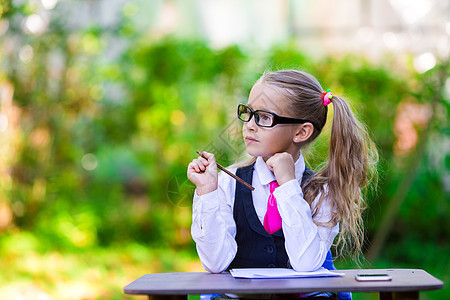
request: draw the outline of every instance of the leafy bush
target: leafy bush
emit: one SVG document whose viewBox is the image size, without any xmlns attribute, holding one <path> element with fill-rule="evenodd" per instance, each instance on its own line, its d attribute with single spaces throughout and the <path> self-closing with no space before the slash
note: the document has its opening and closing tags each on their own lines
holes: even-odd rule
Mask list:
<svg viewBox="0 0 450 300">
<path fill-rule="evenodd" d="M 323 86 L 347 99 L 360 119 L 367 124 L 381 154 L 378 192 L 368 191 L 369 210 L 366 216 L 369 249 L 381 230 L 388 234 L 381 240 L 382 252 L 378 251 L 369 265 L 380 267 L 401 266 L 424 269 L 448 281 L 448 263 L 442 262 L 449 250 L 448 195 L 449 154 L 445 152 L 448 141 L 448 93 L 444 89 L 449 72 L 445 63 L 422 75 L 387 58 L 384 64 L 371 62 L 358 55 L 313 59 L 292 43 L 281 44 L 255 56 L 235 45 L 217 51 L 200 40 L 184 40 L 173 37 L 154 39 L 142 35 L 125 17 L 114 31 L 94 26 L 73 31 L 62 25 L 60 20 L 53 20 L 48 31 L 40 36 L 20 34 L 20 24 L 30 8 L 1 4 L 4 19 L 9 21 L 10 29 L 0 43 L 2 62 L 0 72 L 0 95 L 6 100 L 6 89 L 12 87 L 14 95 L 11 105 L 4 99 L 0 110 L 9 118 L 7 133 L 0 132 L 4 154 L 0 162 L 0 212 L 12 217 L 1 223 L 0 253 L 10 261 L 2 263 L 2 269 L 19 269 L 17 275 L 10 272 L 0 277 L 0 284 L 20 281 L 40 274 L 42 289 L 51 291 L 54 285 L 68 277 L 68 269 L 56 269 L 59 278 L 45 273 L 47 261 L 61 261 L 60 255 L 69 258 L 80 277 L 91 267 L 102 277 L 113 277 L 118 285 L 117 270 L 125 265 L 125 278 L 131 280 L 140 275 L 135 272 L 200 269 L 190 234 L 192 185 L 186 180 L 186 166 L 198 150 L 215 151 L 220 163 L 227 165 L 242 157 L 243 147 L 240 135 L 240 124 L 234 116 L 237 103 L 246 101 L 251 86 L 265 69 L 300 68 L 316 76 Z M 408 154 L 396 153 L 396 121 L 403 103 L 419 104 L 432 112 L 428 123 L 413 129 L 420 138 Z M 329 127 L 309 150 L 308 163 L 315 169 L 326 159 Z M 7 42 L 16 41 L 19 49 L 32 49 L 32 58 L 20 59 L 16 52 L 7 51 Z M 124 41 L 120 55 L 108 60 L 104 57 L 114 40 Z M 385 208 L 398 201 L 400 207 L 384 225 Z M 25 264 L 38 264 L 35 270 L 19 266 L 16 260 L 28 258 Z M 120 286 L 110 286 L 107 295 L 120 291 Z M 355 267 L 353 263 L 339 260 L 337 265 Z M 159 249 L 172 249 L 169 256 Z M 428 296 L 443 297 L 443 291 Z M 96 262 L 95 254 L 105 256 Z"/>
</svg>

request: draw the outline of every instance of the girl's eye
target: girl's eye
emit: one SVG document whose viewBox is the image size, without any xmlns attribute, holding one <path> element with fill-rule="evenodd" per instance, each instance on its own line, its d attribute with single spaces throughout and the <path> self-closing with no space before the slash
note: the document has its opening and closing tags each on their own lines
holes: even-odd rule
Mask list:
<svg viewBox="0 0 450 300">
<path fill-rule="evenodd" d="M 259 125 L 266 126 L 271 126 L 273 121 L 273 119 L 272 115 L 265 113 L 260 113 L 258 117 L 258 121 Z"/>
<path fill-rule="evenodd" d="M 263 114 L 260 116 L 261 120 L 266 121 L 272 120 L 271 119 L 271 115 L 267 114 Z"/>
</svg>

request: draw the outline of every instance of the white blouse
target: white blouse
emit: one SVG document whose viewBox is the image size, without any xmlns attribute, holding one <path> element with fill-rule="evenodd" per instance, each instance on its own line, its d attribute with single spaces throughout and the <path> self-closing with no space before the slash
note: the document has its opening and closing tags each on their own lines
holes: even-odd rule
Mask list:
<svg viewBox="0 0 450 300">
<path fill-rule="evenodd" d="M 325 223 L 330 220 L 332 211 L 330 202 L 325 198 L 318 213 L 313 220 L 310 206 L 303 198 L 303 193 L 300 185 L 305 168 L 304 158 L 301 153 L 295 164 L 295 174 L 296 178 L 278 187 L 273 193 L 277 200 L 278 209 L 282 218 L 282 228 L 285 239 L 285 246 L 291 266 L 298 271 L 311 271 L 320 268 L 325 261 L 326 255 L 339 231 L 339 224 L 331 228 L 316 225 L 314 221 Z M 236 226 L 233 216 L 236 180 L 223 172 L 219 172 L 218 189 L 199 197 L 195 191 L 193 202 L 193 211 L 191 233 L 196 245 L 198 254 L 205 270 L 214 273 L 219 273 L 227 269 L 237 253 L 237 244 L 235 240 L 236 232 Z M 267 203 L 269 195 L 269 183 L 276 179 L 262 158 L 258 157 L 254 166 L 252 186 L 256 189 L 252 191 L 253 205 L 262 224 L 267 208 Z M 316 207 L 319 196 L 312 202 L 312 208 Z M 236 173 L 236 169 L 231 167 L 230 172 Z"/>
</svg>

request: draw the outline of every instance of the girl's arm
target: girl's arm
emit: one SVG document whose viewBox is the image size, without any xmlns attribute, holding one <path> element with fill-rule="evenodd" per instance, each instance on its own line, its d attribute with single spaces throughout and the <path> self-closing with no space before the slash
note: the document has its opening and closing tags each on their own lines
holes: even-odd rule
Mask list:
<svg viewBox="0 0 450 300">
<path fill-rule="evenodd" d="M 197 184 L 197 188 L 194 196 L 191 235 L 196 243 L 197 251 L 203 266 L 208 272 L 217 273 L 224 271 L 229 265 L 235 257 L 237 250 L 237 245 L 235 239 L 236 231 L 236 227 L 233 216 L 233 204 L 235 183 L 232 178 L 221 173 L 218 176 L 215 190 L 209 191 L 214 184 L 214 175 L 211 176 L 213 180 L 205 180 L 200 183 L 202 172 L 212 174 L 217 173 L 217 169 L 211 170 L 207 169 L 212 167 L 216 168 L 214 156 L 208 154 L 208 166 L 198 166 L 198 174 L 189 174 L 189 172 L 197 172 L 194 165 L 188 172 L 188 178 L 194 178 L 192 181 Z M 196 164 L 202 162 L 199 157 L 199 161 L 190 164 Z"/>
<path fill-rule="evenodd" d="M 317 226 L 314 221 L 322 223 L 327 223 L 331 218 L 332 210 L 329 201 L 325 198 L 318 213 L 313 219 L 311 213 L 311 208 L 307 202 L 303 199 L 303 194 L 298 180 L 292 180 L 275 189 L 274 196 L 276 197 L 279 211 L 283 221 L 282 226 L 285 239 L 285 247 L 292 266 L 296 271 L 311 271 L 317 269 L 322 266 L 325 260 L 327 253 L 339 231 L 339 224 L 333 227 Z M 312 204 L 312 209 L 317 205 L 318 197 Z"/>
<path fill-rule="evenodd" d="M 321 208 L 317 215 L 313 219 L 311 213 L 312 210 L 309 204 L 303 199 L 303 192 L 298 181 L 295 177 L 295 170 L 293 157 L 289 154 L 285 152 L 283 153 L 277 153 L 266 161 L 267 166 L 274 174 L 280 186 L 274 192 L 279 212 L 282 219 L 282 226 L 285 239 L 285 247 L 292 267 L 298 271 L 311 271 L 317 269 L 322 266 L 325 260 L 327 253 L 339 231 L 339 226 L 330 227 L 318 226 L 314 221 L 322 223 L 327 223 L 331 218 L 331 208 L 329 202 L 325 201 L 321 204 Z M 317 199 L 311 205 L 313 209 L 317 204 Z"/>
</svg>

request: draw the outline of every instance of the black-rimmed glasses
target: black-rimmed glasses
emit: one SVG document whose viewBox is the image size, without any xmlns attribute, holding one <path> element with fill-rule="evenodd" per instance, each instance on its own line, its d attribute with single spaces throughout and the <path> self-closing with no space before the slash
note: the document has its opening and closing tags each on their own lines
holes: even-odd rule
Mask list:
<svg viewBox="0 0 450 300">
<path fill-rule="evenodd" d="M 255 122 L 258 126 L 263 127 L 273 127 L 278 124 L 298 124 L 310 122 L 317 129 L 316 125 L 312 122 L 308 120 L 296 118 L 278 116 L 277 114 L 270 112 L 262 110 L 254 110 L 248 106 L 239 103 L 237 112 L 238 118 L 244 122 L 249 122 L 254 115 L 255 119 Z"/>
</svg>

